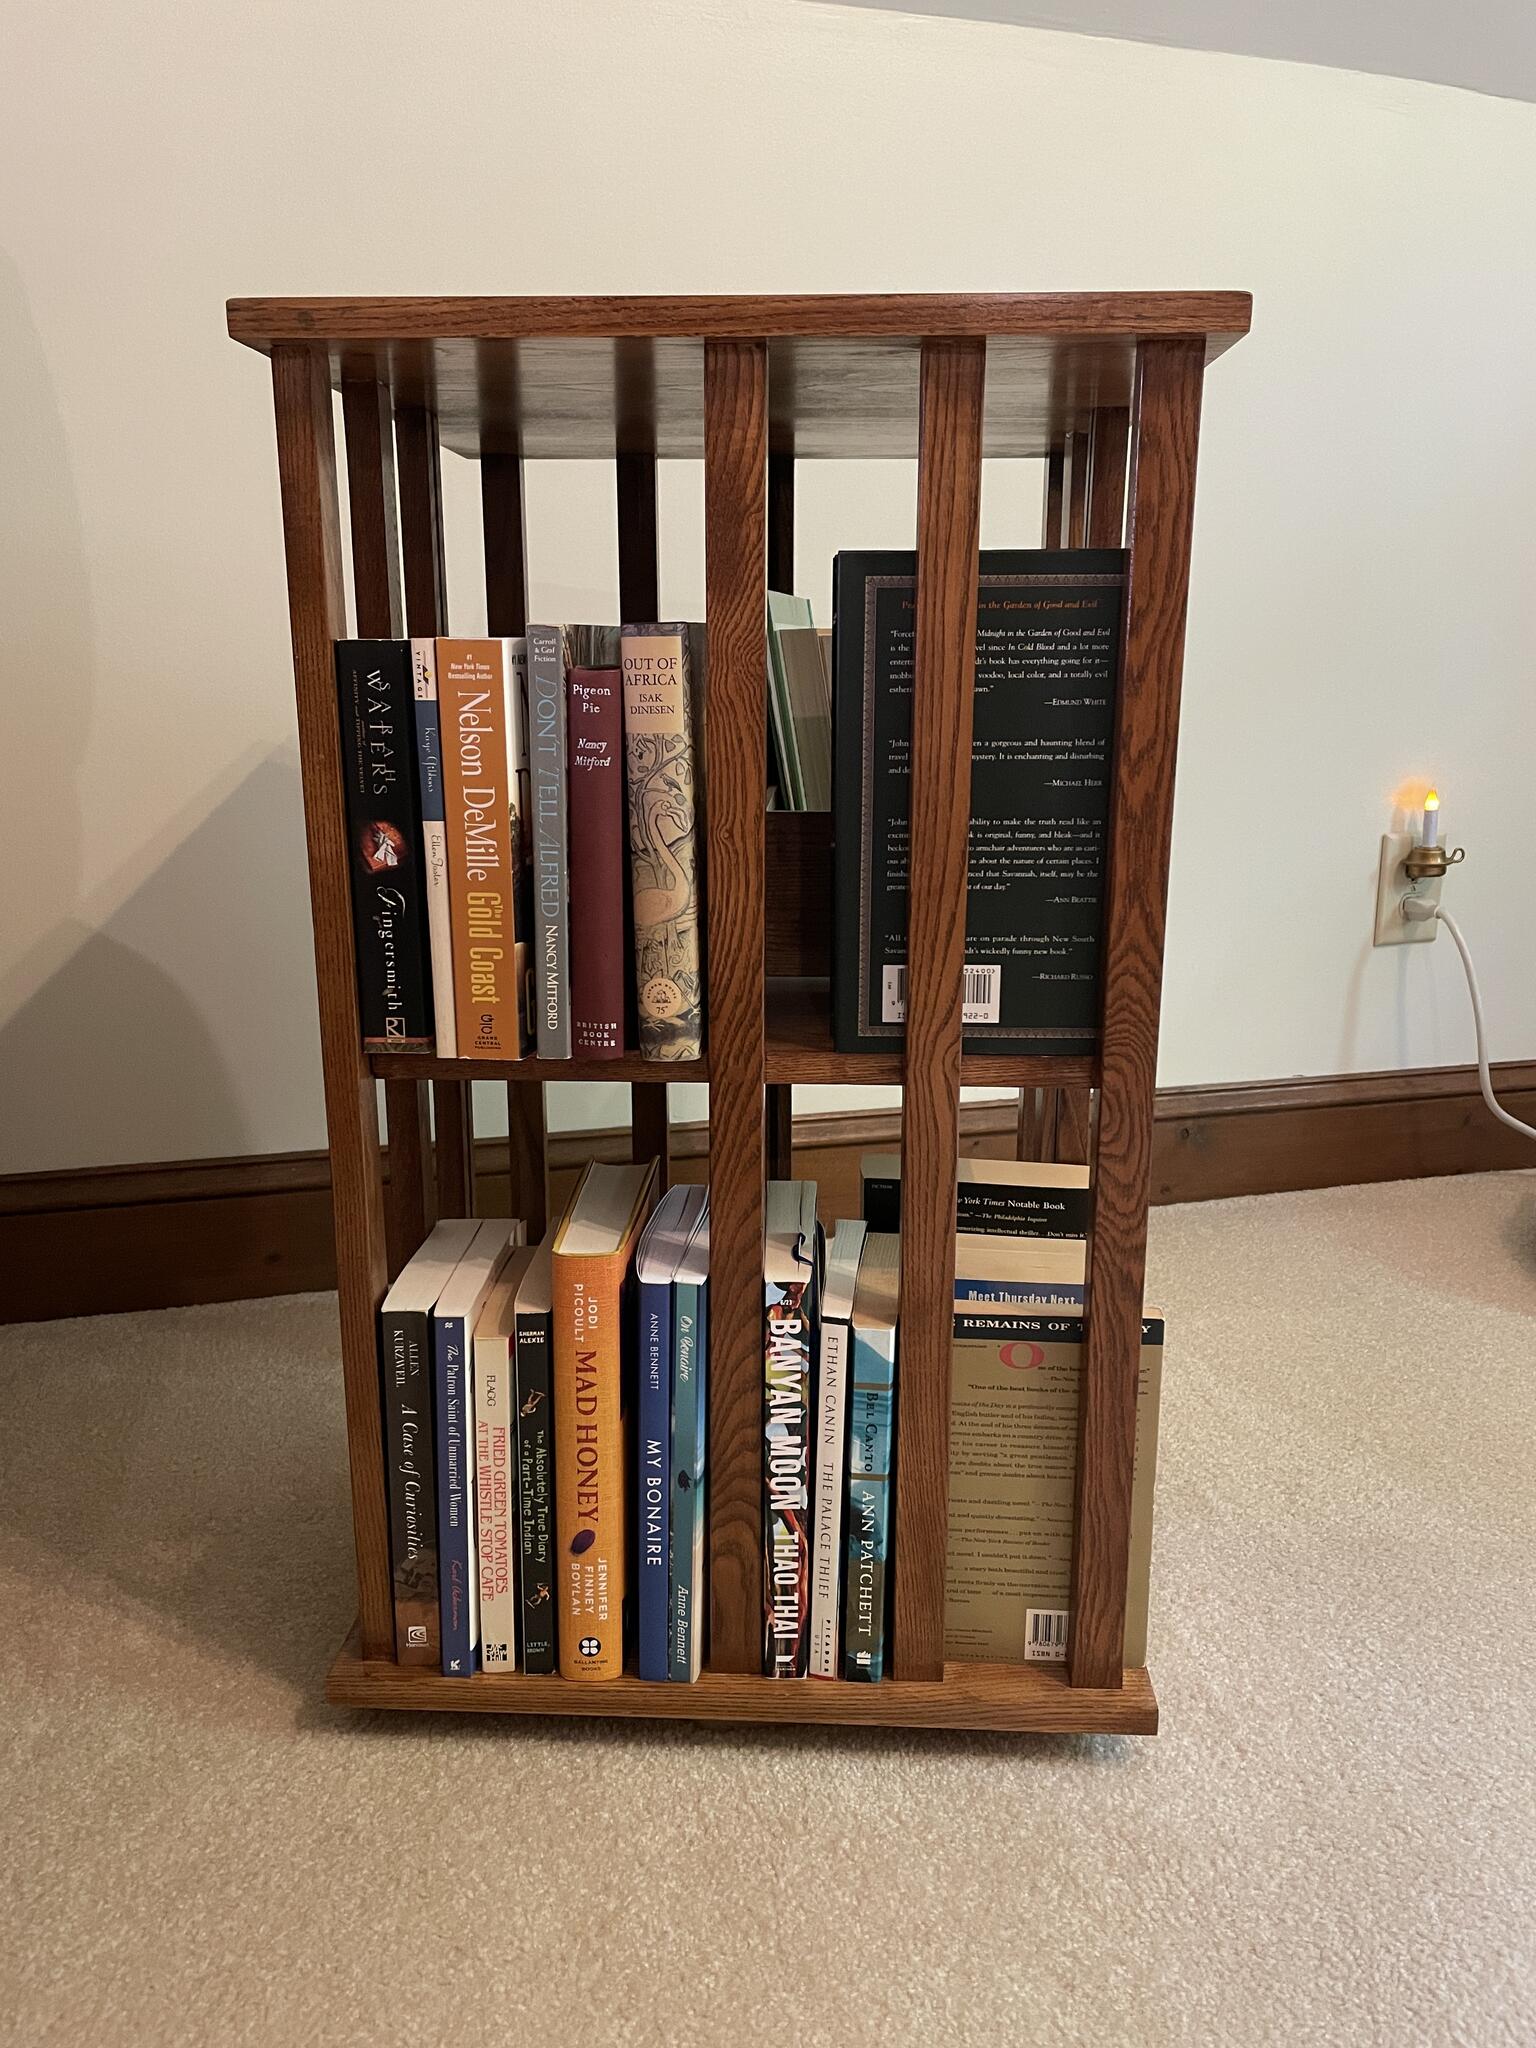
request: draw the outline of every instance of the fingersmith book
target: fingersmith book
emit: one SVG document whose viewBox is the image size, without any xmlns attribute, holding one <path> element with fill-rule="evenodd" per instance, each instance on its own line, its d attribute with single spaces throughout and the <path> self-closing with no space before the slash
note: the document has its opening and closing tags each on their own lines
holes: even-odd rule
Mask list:
<svg viewBox="0 0 1536 2048">
<path fill-rule="evenodd" d="M 682 624 L 625 625 L 620 636 L 639 1045 L 642 1055 L 660 1062 L 698 1059 L 702 1049 L 701 906 L 697 785 L 695 693 L 701 682 L 703 629 Z"/>
<path fill-rule="evenodd" d="M 436 643 L 438 699 L 442 748 L 458 1057 L 511 1061 L 523 1050 L 525 943 L 517 921 L 521 823 L 518 813 L 518 765 L 521 751 L 523 643 L 504 639 L 471 640 L 441 639 Z"/>
<path fill-rule="evenodd" d="M 383 1387 L 397 1661 L 408 1665 L 436 1667 L 440 1657 L 435 1443 L 433 1393 L 432 1310 L 454 1270 L 471 1245 L 477 1226 L 473 1220 L 441 1221 L 394 1281 L 380 1309 L 380 1350 Z"/>
<path fill-rule="evenodd" d="M 335 647 L 342 767 L 345 786 L 355 954 L 361 1032 L 364 1046 L 395 1051 L 431 1051 L 434 1032 L 430 942 L 410 643 L 394 639 L 338 641 Z"/>
<path fill-rule="evenodd" d="M 1125 556 L 1121 550 L 985 551 L 981 553 L 978 592 L 963 1022 L 967 1052 L 1073 1053 L 1093 1050 L 1098 1036 L 1100 934 L 1112 732 L 1121 643 Z M 834 563 L 834 656 L 836 745 L 833 994 L 834 1039 L 840 1052 L 893 1048 L 905 1036 L 912 711 L 916 642 L 915 556 L 894 552 L 839 553 Z"/>
<path fill-rule="evenodd" d="M 819 1260 L 815 1184 L 807 1181 L 769 1181 L 765 1190 L 763 1459 L 764 1601 L 763 1671 L 768 1678 L 805 1678 L 809 1663 L 812 1523 L 810 1454 Z"/>
</svg>

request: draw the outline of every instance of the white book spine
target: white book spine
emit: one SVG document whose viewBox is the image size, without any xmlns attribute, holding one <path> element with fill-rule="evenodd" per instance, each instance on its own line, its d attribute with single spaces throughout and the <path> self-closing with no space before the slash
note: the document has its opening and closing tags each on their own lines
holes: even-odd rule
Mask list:
<svg viewBox="0 0 1536 2048">
<path fill-rule="evenodd" d="M 507 1672 L 516 1668 L 516 1562 L 518 1525 L 516 1468 L 514 1368 L 508 1336 L 477 1336 L 474 1346 L 474 1399 L 478 1614 L 482 1669 Z"/>
<path fill-rule="evenodd" d="M 824 1320 L 820 1330 L 821 1347 L 814 1476 L 814 1524 L 809 1665 L 810 1677 L 834 1679 L 839 1676 L 839 1612 L 842 1581 L 843 1493 L 846 1465 L 846 1406 L 851 1337 L 848 1323 Z"/>
<path fill-rule="evenodd" d="M 416 637 L 411 642 L 429 934 L 434 1000 L 436 1056 L 449 1059 L 457 1055 L 456 1017 L 446 833 L 434 640 Z"/>
</svg>

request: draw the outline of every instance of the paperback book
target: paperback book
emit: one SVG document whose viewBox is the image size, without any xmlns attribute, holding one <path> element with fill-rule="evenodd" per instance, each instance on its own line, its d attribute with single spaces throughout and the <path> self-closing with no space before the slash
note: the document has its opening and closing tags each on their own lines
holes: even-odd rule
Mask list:
<svg viewBox="0 0 1536 2048">
<path fill-rule="evenodd" d="M 434 639 L 414 638 L 409 642 L 414 696 L 416 750 L 422 827 L 422 847 L 427 905 L 436 1055 L 441 1058 L 456 1057 L 457 1035 L 441 743 Z"/>
<path fill-rule="evenodd" d="M 814 1459 L 814 1503 L 809 1676 L 832 1680 L 840 1677 L 840 1621 L 844 1572 L 843 1509 L 847 1481 L 848 1389 L 853 1347 L 851 1324 L 856 1279 L 867 1233 L 864 1222 L 841 1221 L 825 1243 L 820 1294 Z"/>
<path fill-rule="evenodd" d="M 512 1251 L 488 1293 L 473 1332 L 473 1411 L 480 1665 L 485 1671 L 508 1671 L 516 1667 L 518 1634 L 518 1492 L 515 1369 L 515 1297 L 533 1252 L 522 1246 Z"/>
<path fill-rule="evenodd" d="M 1089 1170 L 1082 1165 L 964 1157 L 957 1164 L 957 1230 L 973 1234 L 1041 1238 L 1086 1239 L 1089 1215 Z M 863 1217 L 872 1231 L 899 1233 L 901 1216 L 901 1163 L 899 1155 L 866 1155 L 860 1160 Z"/>
<path fill-rule="evenodd" d="M 849 1400 L 846 1576 L 845 1580 L 843 1674 L 849 1681 L 874 1682 L 883 1678 L 888 1620 L 888 1566 L 890 1554 L 897 1389 L 899 1239 L 872 1233 L 866 1237 L 856 1285 L 852 1321 L 853 1355 Z"/>
<path fill-rule="evenodd" d="M 694 1682 L 700 1675 L 704 1637 L 708 1342 L 709 1215 L 707 1197 L 675 1279 L 672 1391 L 672 1463 L 671 1540 L 668 1601 L 668 1678 L 675 1682 Z"/>
<path fill-rule="evenodd" d="M 548 1675 L 556 1669 L 555 1549 L 556 1508 L 553 1453 L 552 1338 L 552 1249 L 557 1226 L 552 1226 L 524 1269 L 515 1298 L 517 1455 L 519 1515 L 519 1576 L 523 1669 L 531 1675 Z"/>
<path fill-rule="evenodd" d="M 807 1676 L 810 1639 L 810 1437 L 819 1258 L 815 1183 L 804 1181 L 770 1181 L 766 1189 L 764 1271 L 764 1354 L 763 1467 L 765 1620 L 763 1670 L 768 1677 L 789 1679 Z"/>
<path fill-rule="evenodd" d="M 703 1187 L 681 1184 L 668 1190 L 654 1209 L 636 1248 L 635 1279 L 638 1339 L 636 1583 L 638 1671 L 642 1679 L 665 1681 L 669 1674 L 669 1595 L 671 1575 L 672 1419 L 674 1356 L 674 1283 L 705 1203 Z"/>
</svg>

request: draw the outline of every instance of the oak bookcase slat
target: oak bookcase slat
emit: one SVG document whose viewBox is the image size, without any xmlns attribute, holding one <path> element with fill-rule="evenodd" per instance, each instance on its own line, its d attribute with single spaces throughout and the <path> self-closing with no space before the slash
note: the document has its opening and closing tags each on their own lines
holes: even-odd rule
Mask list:
<svg viewBox="0 0 1536 2048">
<path fill-rule="evenodd" d="M 332 1163 L 360 1619 L 326 1686 L 335 1702 L 402 1709 L 1154 1733 L 1158 1710 L 1146 1672 L 1120 1669 L 1169 833 L 1203 365 L 1248 329 L 1244 293 L 742 298 L 264 300 L 231 302 L 230 333 L 271 354 Z M 699 1685 L 577 1684 L 505 1674 L 453 1681 L 396 1666 L 375 1323 L 388 1275 L 437 1214 L 471 1213 L 472 1078 L 508 1085 L 512 1208 L 539 1229 L 546 1158 L 542 1083 L 629 1081 L 635 1156 L 667 1151 L 666 1085 L 643 1060 L 499 1063 L 364 1054 L 360 1047 L 332 641 L 346 633 L 331 385 L 341 389 L 359 633 L 447 631 L 440 448 L 480 456 L 489 630 L 519 634 L 528 614 L 523 457 L 605 452 L 615 457 L 622 616 L 657 616 L 657 454 L 705 455 L 708 660 L 702 742 L 707 805 L 705 1054 L 665 1076 L 711 1083 L 710 1654 Z M 1128 517 L 1129 574 L 1107 853 L 1099 1052 L 1070 1058 L 964 1056 L 961 1007 L 980 463 L 983 452 L 1046 455 L 1045 544 L 1118 545 Z M 892 1676 L 876 1685 L 762 1679 L 761 1264 L 764 1171 L 791 1172 L 793 1083 L 902 1081 L 905 1209 Z M 1072 1638 L 1067 1668 L 946 1665 L 943 1657 L 950 1311 L 960 1082 L 1022 1087 L 1020 1152 L 1095 1159 L 1079 1425 Z M 793 588 L 796 459 L 917 450 L 920 460 L 908 1035 L 893 1054 L 839 1055 L 830 1032 L 827 820 L 764 817 L 765 587 Z M 385 1081 L 392 1141 L 388 1229 L 375 1080 Z M 430 1155 L 422 1104 L 432 1082 L 436 1137 Z"/>
<path fill-rule="evenodd" d="M 764 1003 L 765 785 L 767 350 L 761 339 L 710 341 L 704 358 L 706 610 L 710 638 L 704 735 L 706 804 L 707 1028 L 711 1051 L 709 1496 L 710 1668 L 717 1672 L 755 1673 L 761 1665 L 763 1624 L 761 1483 Z"/>
</svg>

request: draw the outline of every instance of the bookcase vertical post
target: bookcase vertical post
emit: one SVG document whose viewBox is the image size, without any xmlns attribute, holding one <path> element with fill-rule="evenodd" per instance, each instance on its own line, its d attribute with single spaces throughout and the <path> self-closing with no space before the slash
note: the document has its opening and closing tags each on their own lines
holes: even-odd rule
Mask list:
<svg viewBox="0 0 1536 2048">
<path fill-rule="evenodd" d="M 341 391 L 352 552 L 355 620 L 358 637 L 398 638 L 403 622 L 392 411 L 389 394 L 376 375 L 344 378 Z M 426 1085 L 418 1082 L 393 1080 L 384 1082 L 389 1166 L 384 1188 L 388 1269 L 392 1278 L 422 1242 L 433 1218 L 432 1156 Z"/>
<path fill-rule="evenodd" d="M 1121 1685 L 1137 1396 L 1168 867 L 1204 349 L 1202 339 L 1140 342 L 1132 416 L 1128 579 L 1121 675 L 1117 701 L 1101 962 L 1102 1013 L 1099 1110 L 1087 1263 L 1076 1488 L 1070 1677 L 1073 1686 Z"/>
<path fill-rule="evenodd" d="M 1092 415 L 1087 524 L 1087 545 L 1099 548 L 1119 548 L 1123 541 L 1129 437 L 1129 410 L 1123 407 L 1098 407 Z"/>
<path fill-rule="evenodd" d="M 765 817 L 765 501 L 767 450 L 767 345 L 750 340 L 706 341 L 704 356 L 706 611 L 710 633 L 704 734 L 707 799 L 707 1015 L 710 1053 L 710 1197 L 711 1201 L 709 1450 L 710 1668 L 720 1672 L 755 1672 L 761 1669 L 763 1618 L 761 1462 L 763 1388 L 762 1337 Z"/>
<path fill-rule="evenodd" d="M 393 1618 L 376 1336 L 377 1310 L 386 1286 L 386 1249 L 376 1089 L 363 1053 L 354 970 L 348 855 L 334 668 L 334 641 L 346 635 L 334 429 L 325 350 L 285 344 L 272 351 L 272 372 L 319 1003 L 323 1076 L 330 1147 L 348 1443 L 359 1598 L 359 1637 L 365 1656 L 393 1656 Z"/>
<path fill-rule="evenodd" d="M 1076 548 L 1085 545 L 1089 474 L 1089 434 L 1085 423 L 1080 423 L 1067 435 L 1063 534 L 1059 545 Z"/>
<path fill-rule="evenodd" d="M 629 622 L 660 621 L 656 457 L 649 449 L 618 452 L 615 465 L 620 617 Z M 667 1083 L 631 1083 L 631 1153 L 634 1160 L 657 1159 L 659 1173 L 658 1190 L 665 1190 L 670 1180 L 670 1133 Z M 649 394 L 651 383 L 643 378 L 640 388 Z"/>
<path fill-rule="evenodd" d="M 950 1371 L 952 1340 L 963 977 L 972 740 L 985 342 L 978 339 L 927 340 L 922 345 L 918 483 L 916 648 L 911 733 L 906 1033 L 902 1132 L 901 1351 L 898 1397 L 893 1661 L 898 1679 L 943 1679 Z"/>
<path fill-rule="evenodd" d="M 488 631 L 494 636 L 522 636 L 527 630 L 527 573 L 522 459 L 517 453 L 483 452 L 480 467 Z M 548 1204 L 547 1142 L 543 1085 L 509 1077 L 506 1087 L 508 1133 L 509 1213 L 525 1220 L 529 1242 L 539 1242 L 546 1228 Z"/>
<path fill-rule="evenodd" d="M 770 451 L 768 458 L 766 560 L 767 587 L 788 593 L 794 590 L 794 534 L 795 458 L 790 451 Z M 779 1179 L 793 1178 L 793 1086 L 788 1083 L 771 1083 L 765 1089 L 765 1110 L 769 1177 Z"/>
<path fill-rule="evenodd" d="M 447 632 L 446 579 L 437 416 L 426 406 L 404 405 L 396 407 L 395 428 L 406 632 L 414 636 L 433 637 Z M 472 1090 L 468 1082 L 437 1081 L 433 1083 L 434 1152 L 437 1214 L 447 1217 L 474 1214 Z"/>
</svg>

